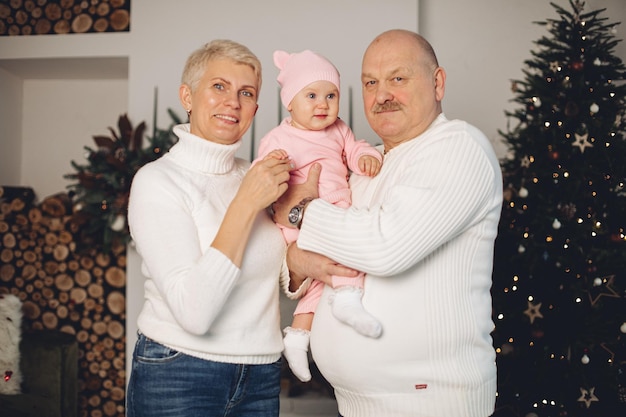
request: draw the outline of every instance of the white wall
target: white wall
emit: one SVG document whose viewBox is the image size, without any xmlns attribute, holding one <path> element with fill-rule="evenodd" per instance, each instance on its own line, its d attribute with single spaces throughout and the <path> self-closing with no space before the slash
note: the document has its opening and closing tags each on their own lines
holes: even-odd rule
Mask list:
<svg viewBox="0 0 626 417">
<path fill-rule="evenodd" d="M 69 162 L 73 160 L 82 165 L 86 164 L 84 145 L 96 150 L 92 135 L 111 135 L 107 127 L 112 126 L 117 132 L 117 121 L 120 114 L 126 111 L 127 106 L 128 86 L 127 80 L 24 80 L 23 85 L 23 111 L 21 172 L 20 177 L 23 184 L 33 187 L 40 199 L 56 193 L 66 191 L 66 186 L 74 181 L 63 179 L 64 174 L 76 172 Z"/>
<path fill-rule="evenodd" d="M 21 82 L 19 78 L 12 74 L 0 68 L 0 95 L 3 97 L 0 100 L 0 185 L 16 185 L 20 183 L 20 171 L 22 150 L 21 143 L 21 131 L 22 95 Z"/>
<path fill-rule="evenodd" d="M 246 44 L 262 61 L 264 78 L 255 125 L 255 141 L 278 123 L 278 86 L 276 81 L 277 71 L 273 65 L 272 54 L 276 48 L 294 52 L 310 48 L 330 58 L 340 70 L 342 77 L 341 118 L 348 119 L 348 87 L 353 86 L 359 95 L 361 55 L 367 44 L 376 34 L 391 26 L 417 30 L 417 0 L 319 0 L 311 2 L 284 0 L 255 1 L 235 0 L 228 2 L 200 2 L 196 0 L 180 0 L 174 8 L 171 1 L 158 0 L 154 1 L 132 0 L 132 56 L 140 56 L 141 60 L 131 60 L 130 76 L 131 94 L 128 110 L 138 118 L 150 120 L 151 107 L 146 106 L 145 97 L 151 97 L 154 85 L 159 85 L 159 121 L 167 122 L 166 108 L 171 107 L 183 114 L 178 98 L 180 76 L 186 57 L 195 49 L 214 38 L 230 38 Z M 360 95 L 356 99 L 357 104 L 354 127 L 356 134 L 363 137 L 374 138 L 361 110 Z M 249 156 L 250 133 L 244 140 L 241 156 Z"/>
</svg>

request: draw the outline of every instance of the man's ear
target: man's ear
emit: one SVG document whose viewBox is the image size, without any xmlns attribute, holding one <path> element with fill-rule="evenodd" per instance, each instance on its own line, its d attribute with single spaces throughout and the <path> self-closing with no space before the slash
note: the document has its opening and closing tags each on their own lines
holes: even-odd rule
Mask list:
<svg viewBox="0 0 626 417">
<path fill-rule="evenodd" d="M 435 91 L 436 99 L 440 102 L 442 101 L 445 94 L 445 87 L 446 75 L 445 71 L 442 67 L 438 67 L 434 72 L 435 84 Z"/>
</svg>

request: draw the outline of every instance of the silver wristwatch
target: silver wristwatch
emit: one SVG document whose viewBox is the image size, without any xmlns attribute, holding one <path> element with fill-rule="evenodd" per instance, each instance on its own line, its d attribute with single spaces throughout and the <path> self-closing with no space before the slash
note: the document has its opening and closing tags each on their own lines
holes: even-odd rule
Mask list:
<svg viewBox="0 0 626 417">
<path fill-rule="evenodd" d="M 306 198 L 301 201 L 289 211 L 288 217 L 289 223 L 299 229 L 300 229 L 306 205 L 311 202 L 314 198 Z"/>
</svg>

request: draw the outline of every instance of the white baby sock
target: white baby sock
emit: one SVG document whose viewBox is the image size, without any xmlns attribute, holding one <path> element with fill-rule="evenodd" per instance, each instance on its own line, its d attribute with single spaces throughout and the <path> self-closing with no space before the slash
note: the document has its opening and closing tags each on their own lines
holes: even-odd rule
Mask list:
<svg viewBox="0 0 626 417">
<path fill-rule="evenodd" d="M 352 327 L 362 335 L 373 338 L 378 338 L 382 333 L 382 326 L 378 320 L 365 310 L 362 301 L 362 296 L 363 292 L 361 288 L 355 287 L 345 286 L 336 289 L 330 299 L 333 315 L 340 321 Z"/>
<path fill-rule="evenodd" d="M 287 361 L 292 372 L 300 381 L 305 382 L 311 380 L 311 375 L 309 367 L 308 353 L 308 348 L 310 336 L 310 331 L 302 329 L 297 329 L 290 327 L 285 327 L 284 332 L 285 336 L 283 340 L 284 344 L 284 349 L 283 353 Z"/>
</svg>

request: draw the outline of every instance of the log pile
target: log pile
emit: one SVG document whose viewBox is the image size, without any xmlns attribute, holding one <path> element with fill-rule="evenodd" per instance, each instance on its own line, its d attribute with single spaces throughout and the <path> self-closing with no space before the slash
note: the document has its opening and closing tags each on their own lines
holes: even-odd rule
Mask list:
<svg viewBox="0 0 626 417">
<path fill-rule="evenodd" d="M 76 335 L 79 345 L 79 415 L 83 417 L 124 416 L 125 390 L 125 304 L 126 266 L 125 247 L 117 247 L 108 255 L 80 247 L 75 240 L 76 226 L 72 221 L 70 200 L 67 194 L 58 194 L 47 198 L 39 204 L 33 204 L 33 191 L 26 188 L 0 187 L 0 293 L 12 293 L 23 301 L 25 330 L 38 329 L 57 329 Z"/>
<path fill-rule="evenodd" d="M 130 0 L 8 0 L 0 3 L 0 35 L 16 36 L 21 35 L 63 34 L 71 33 L 110 32 L 128 31 L 130 26 Z"/>
</svg>

